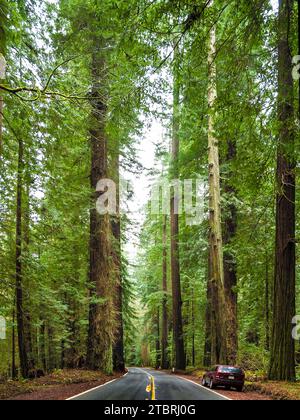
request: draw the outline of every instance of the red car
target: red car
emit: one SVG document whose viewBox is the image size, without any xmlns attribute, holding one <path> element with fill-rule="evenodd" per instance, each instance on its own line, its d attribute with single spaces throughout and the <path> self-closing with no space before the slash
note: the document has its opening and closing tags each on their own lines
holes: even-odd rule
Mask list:
<svg viewBox="0 0 300 420">
<path fill-rule="evenodd" d="M 217 365 L 210 371 L 205 374 L 202 381 L 202 385 L 206 387 L 210 387 L 211 390 L 219 386 L 225 387 L 227 389 L 234 388 L 241 392 L 243 391 L 245 380 L 245 375 L 244 371 L 240 368 L 231 366 Z"/>
</svg>

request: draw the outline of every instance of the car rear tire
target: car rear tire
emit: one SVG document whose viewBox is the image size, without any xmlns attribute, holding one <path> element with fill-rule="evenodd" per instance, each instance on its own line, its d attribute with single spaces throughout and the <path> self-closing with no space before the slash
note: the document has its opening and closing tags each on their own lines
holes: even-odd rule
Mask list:
<svg viewBox="0 0 300 420">
<path fill-rule="evenodd" d="M 211 390 L 215 389 L 215 386 L 212 378 L 210 381 L 209 387 Z"/>
<path fill-rule="evenodd" d="M 205 378 L 203 378 L 202 382 L 202 386 L 205 387 L 207 387 L 207 383 Z"/>
</svg>

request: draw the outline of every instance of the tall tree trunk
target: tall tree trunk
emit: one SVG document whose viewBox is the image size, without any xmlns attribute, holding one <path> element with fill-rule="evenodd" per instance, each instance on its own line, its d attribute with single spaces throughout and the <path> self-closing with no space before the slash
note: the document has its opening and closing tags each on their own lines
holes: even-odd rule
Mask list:
<svg viewBox="0 0 300 420">
<path fill-rule="evenodd" d="M 103 194 L 95 191 L 99 181 L 107 178 L 107 137 L 105 129 L 105 121 L 108 108 L 101 98 L 105 95 L 106 63 L 104 57 L 99 50 L 99 40 L 96 40 L 94 47 L 91 72 L 92 82 L 92 96 L 91 100 L 92 112 L 90 135 L 91 135 L 91 187 L 93 192 L 93 201 L 90 214 L 90 293 L 91 299 L 89 315 L 89 326 L 87 352 L 87 365 L 90 369 L 101 370 L 107 373 L 111 373 L 113 369 L 113 346 L 114 320 L 113 300 L 114 286 L 111 282 L 110 268 L 111 264 L 111 232 L 109 215 L 100 215 L 96 208 L 96 201 Z"/>
<path fill-rule="evenodd" d="M 13 322 L 12 331 L 12 378 L 13 380 L 17 379 L 16 358 L 16 343 L 15 324 L 16 313 L 15 308 L 16 304 L 14 299 L 13 317 L 12 315 Z"/>
<path fill-rule="evenodd" d="M 207 285 L 207 298 L 205 318 L 205 336 L 204 351 L 203 366 L 209 368 L 212 364 L 211 352 L 212 350 L 212 287 L 211 274 L 212 270 L 211 261 L 211 255 L 209 251 L 208 256 L 208 262 Z"/>
<path fill-rule="evenodd" d="M 162 352 L 162 369 L 169 369 L 168 346 L 168 310 L 167 306 L 168 300 L 167 292 L 168 294 L 167 273 L 167 216 L 163 215 L 163 245 L 162 243 L 163 248 L 163 271 L 162 288 L 163 292 L 162 313 L 162 346 L 161 344 Z"/>
<path fill-rule="evenodd" d="M 269 378 L 273 380 L 295 380 L 295 343 L 292 336 L 292 320 L 296 313 L 295 292 L 295 273 L 296 261 L 295 230 L 296 226 L 295 219 L 295 187 L 296 181 L 295 177 L 294 144 L 294 109 L 293 102 L 294 98 L 293 89 L 291 44 L 293 39 L 291 34 L 293 0 L 279 0 L 279 43 L 278 52 L 279 56 L 278 71 L 278 102 L 279 136 L 277 163 L 277 190 L 276 217 L 276 251 L 274 293 L 274 307 L 272 337 L 270 368 Z"/>
<path fill-rule="evenodd" d="M 48 334 L 48 370 L 51 372 L 55 370 L 57 366 L 56 359 L 56 348 L 54 342 L 54 330 L 49 321 L 48 324 L 47 330 Z"/>
<path fill-rule="evenodd" d="M 181 290 L 180 267 L 179 244 L 179 215 L 175 214 L 178 207 L 177 199 L 175 193 L 173 191 L 171 199 L 171 274 L 172 282 L 173 304 L 173 336 L 175 352 L 175 364 L 177 369 L 181 370 L 185 370 L 186 366 L 184 344 L 182 313 L 182 299 Z M 180 88 L 178 78 L 178 67 L 179 53 L 177 45 L 175 48 L 174 56 L 174 81 L 173 104 L 173 124 L 172 147 L 172 175 L 176 180 L 179 179 L 179 125 L 180 103 Z"/>
<path fill-rule="evenodd" d="M 194 288 L 192 285 L 192 290 L 191 309 L 191 315 L 192 321 L 191 319 L 192 329 L 192 366 L 195 367 L 196 350 L 195 345 L 195 309 L 194 292 Z"/>
<path fill-rule="evenodd" d="M 266 250 L 266 269 L 265 290 L 265 317 L 266 329 L 265 336 L 266 334 L 265 343 L 266 341 L 265 347 L 268 352 L 270 349 L 270 295 L 269 290 L 270 292 L 269 272 L 269 264 L 268 251 Z"/>
<path fill-rule="evenodd" d="M 160 312 L 158 308 L 155 321 L 156 327 L 156 369 L 159 369 L 161 366 L 161 356 L 160 337 Z"/>
<path fill-rule="evenodd" d="M 216 27 L 214 26 L 210 32 L 209 59 L 208 57 L 209 73 L 209 85 L 208 94 L 209 116 L 208 138 L 209 158 L 209 190 L 210 212 L 210 233 L 209 238 L 211 267 L 212 315 L 212 360 L 214 364 L 227 363 L 226 314 L 225 316 L 226 308 L 225 304 L 224 283 L 223 249 L 222 242 L 221 211 L 220 200 L 220 176 L 219 153 L 218 141 L 215 136 L 214 130 L 215 120 L 215 104 L 217 97 L 216 79 L 217 79 L 215 59 L 216 55 Z"/>
<path fill-rule="evenodd" d="M 24 145 L 22 139 L 18 139 L 18 144 L 19 148 L 18 153 L 18 165 L 17 188 L 17 198 L 16 221 L 16 309 L 18 332 L 18 339 L 21 373 L 24 378 L 28 378 L 28 370 L 29 370 L 27 353 L 26 348 L 26 344 L 24 314 L 23 283 L 23 269 L 22 260 L 23 256 L 22 251 L 22 200 L 23 186 L 24 164 L 23 160 L 24 156 Z"/>
<path fill-rule="evenodd" d="M 24 282 L 26 293 L 24 296 L 24 321 L 25 341 L 25 345 L 28 358 L 28 367 L 29 371 L 33 371 L 35 368 L 35 363 L 33 351 L 32 336 L 32 327 L 30 309 L 31 305 L 30 298 L 30 292 L 31 288 L 30 282 L 30 278 L 28 274 L 29 249 L 30 241 L 30 192 L 29 181 L 27 180 L 28 186 L 27 184 L 25 188 L 26 194 L 26 203 L 24 211 L 24 269 Z"/>
<path fill-rule="evenodd" d="M 43 319 L 40 329 L 40 354 L 41 362 L 44 373 L 48 372 L 47 371 L 47 367 L 46 348 L 46 327 L 45 322 Z"/>
<path fill-rule="evenodd" d="M 227 310 L 227 359 L 228 363 L 234 365 L 237 363 L 238 341 L 238 331 L 237 308 L 238 297 L 236 288 L 237 286 L 237 273 L 236 260 L 234 255 L 230 249 L 232 242 L 236 235 L 237 229 L 237 210 L 233 199 L 236 194 L 235 189 L 230 184 L 230 179 L 234 176 L 231 170 L 227 176 L 229 179 L 224 186 L 224 190 L 228 197 L 229 204 L 226 209 L 226 216 L 224 222 L 224 244 L 225 248 L 224 257 L 224 284 Z M 227 164 L 231 164 L 232 160 L 236 158 L 236 141 L 228 140 Z"/>
<path fill-rule="evenodd" d="M 115 149 L 111 161 L 112 171 L 112 175 L 117 187 L 117 214 L 111 218 L 111 223 L 113 239 L 113 244 L 112 248 L 115 274 L 115 311 L 116 315 L 115 319 L 116 323 L 113 351 L 113 366 L 115 371 L 120 372 L 125 372 L 124 345 L 124 337 L 123 314 L 123 297 L 122 274 L 121 245 L 121 228 L 120 205 L 119 187 L 120 185 L 120 173 L 119 142 L 116 142 Z"/>
</svg>

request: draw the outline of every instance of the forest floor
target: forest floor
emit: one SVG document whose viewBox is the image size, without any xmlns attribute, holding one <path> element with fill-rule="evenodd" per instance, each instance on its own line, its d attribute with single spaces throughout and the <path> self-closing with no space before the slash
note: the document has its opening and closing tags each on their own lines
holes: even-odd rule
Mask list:
<svg viewBox="0 0 300 420">
<path fill-rule="evenodd" d="M 269 381 L 255 376 L 249 373 L 248 378 L 246 378 L 245 390 L 241 393 L 233 391 L 227 391 L 223 389 L 218 389 L 217 392 L 233 400 L 300 400 L 300 382 L 293 383 Z M 203 375 L 206 372 L 198 370 L 194 371 L 179 376 L 185 377 L 197 383 L 201 382 Z"/>
<path fill-rule="evenodd" d="M 65 400 L 73 396 L 84 392 L 93 388 L 104 384 L 112 380 L 124 376 L 121 374 L 116 374 L 109 376 L 103 374 L 99 372 L 95 372 L 84 370 L 60 370 L 44 377 L 28 381 L 11 381 L 1 384 L 0 382 L 0 400 Z"/>
</svg>

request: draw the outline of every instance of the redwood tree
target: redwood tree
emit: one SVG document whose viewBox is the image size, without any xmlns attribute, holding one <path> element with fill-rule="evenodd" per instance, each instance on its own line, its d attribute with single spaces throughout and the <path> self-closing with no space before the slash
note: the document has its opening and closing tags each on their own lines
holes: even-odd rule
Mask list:
<svg viewBox="0 0 300 420">
<path fill-rule="evenodd" d="M 90 135 L 91 139 L 91 185 L 93 196 L 90 214 L 90 295 L 89 325 L 87 355 L 87 365 L 90 369 L 101 370 L 108 373 L 112 372 L 112 355 L 114 321 L 113 300 L 113 294 L 114 290 L 110 271 L 111 267 L 111 232 L 109 216 L 99 214 L 96 207 L 96 203 L 102 192 L 96 192 L 98 181 L 108 178 L 108 143 L 106 131 L 106 124 L 107 106 L 105 102 L 106 61 L 100 46 L 104 44 L 98 39 L 93 43 L 92 66 L 91 70 L 92 88 L 91 105 L 92 109 Z"/>
<path fill-rule="evenodd" d="M 184 370 L 186 366 L 183 331 L 182 310 L 181 282 L 180 273 L 179 246 L 179 217 L 177 209 L 178 205 L 176 194 L 173 192 L 171 199 L 171 273 L 172 283 L 173 305 L 173 336 L 175 352 L 175 364 L 177 369 Z M 180 98 L 180 85 L 178 79 L 178 65 L 179 53 L 177 45 L 175 48 L 174 57 L 175 62 L 174 69 L 173 115 L 172 151 L 172 170 L 171 172 L 174 180 L 179 179 L 179 165 L 178 161 L 179 157 L 179 120 Z"/>
<path fill-rule="evenodd" d="M 291 30 L 292 22 L 293 0 L 279 0 L 278 37 L 278 114 L 279 128 L 277 162 L 277 188 L 276 211 L 276 249 L 274 291 L 272 342 L 269 377 L 273 380 L 295 380 L 295 342 L 292 336 L 292 320 L 296 313 L 295 294 L 296 275 L 295 218 L 295 186 L 296 182 L 295 175 L 295 166 L 294 149 L 295 131 L 294 120 L 295 116 L 293 103 L 294 99 L 294 88 L 292 74 L 292 35 Z"/>
<path fill-rule="evenodd" d="M 121 243 L 121 228 L 120 205 L 119 187 L 120 179 L 120 173 L 119 142 L 116 142 L 111 164 L 113 174 L 112 175 L 117 187 L 117 214 L 111 217 L 111 224 L 113 239 L 112 250 L 112 254 L 114 265 L 115 289 L 115 304 L 116 320 L 114 340 L 113 351 L 113 366 L 115 371 L 123 372 L 125 371 L 124 348 L 124 337 L 123 314 L 123 297 L 122 274 Z"/>
<path fill-rule="evenodd" d="M 23 265 L 22 260 L 23 256 L 22 249 L 22 226 L 23 194 L 24 163 L 24 143 L 22 139 L 18 137 L 18 164 L 17 187 L 17 197 L 16 220 L 16 310 L 18 333 L 18 342 L 21 373 L 24 378 L 28 378 L 29 369 L 28 358 L 26 346 L 26 336 L 25 329 L 23 287 Z"/>
<path fill-rule="evenodd" d="M 162 284 L 163 295 L 162 310 L 162 338 L 161 343 L 162 361 L 161 366 L 162 364 L 162 369 L 168 369 L 169 365 L 168 354 L 168 330 L 169 332 L 168 323 L 168 311 L 167 306 L 168 300 L 167 295 L 168 291 L 167 276 L 167 234 L 167 216 L 163 216 L 163 240 L 162 244 L 163 248 L 163 267 L 162 271 L 163 275 Z"/>
</svg>

